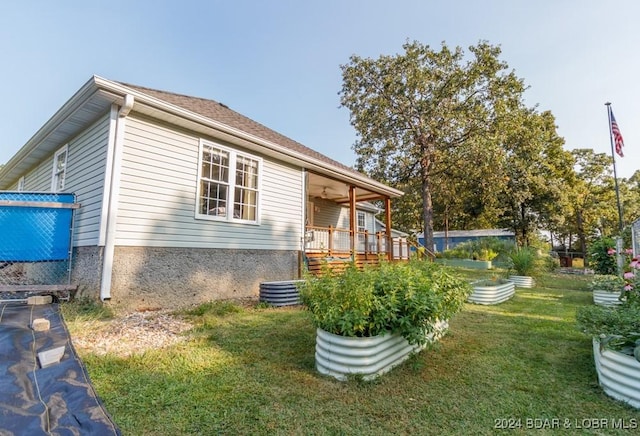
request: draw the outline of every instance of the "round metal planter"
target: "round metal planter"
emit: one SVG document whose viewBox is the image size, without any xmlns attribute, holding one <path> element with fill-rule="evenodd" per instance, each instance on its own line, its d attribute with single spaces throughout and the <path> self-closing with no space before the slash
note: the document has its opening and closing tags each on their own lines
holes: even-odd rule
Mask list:
<svg viewBox="0 0 640 436">
<path fill-rule="evenodd" d="M 608 349 L 601 349 L 599 339 L 593 338 L 593 351 L 595 364 L 598 377 L 598 382 L 606 394 L 615 399 L 625 402 L 635 408 L 640 408 L 640 363 L 634 357 Z"/>
<path fill-rule="evenodd" d="M 621 294 L 620 292 L 610 292 L 602 290 L 593 290 L 593 300 L 596 305 L 609 306 L 614 306 L 619 305 L 622 303 L 619 298 L 620 298 Z"/>
<path fill-rule="evenodd" d="M 524 276 L 513 275 L 509 276 L 508 280 L 514 282 L 516 287 L 527 288 L 532 288 L 534 285 L 534 280 L 533 278 L 529 276 Z"/>
<path fill-rule="evenodd" d="M 484 281 L 473 284 L 473 293 L 468 297 L 468 301 L 473 303 L 487 305 L 499 304 L 511 298 L 515 293 L 515 284 L 511 281 L 506 281 L 503 283 L 489 284 L 485 281 Z"/>
<path fill-rule="evenodd" d="M 262 282 L 260 285 L 259 301 L 267 303 L 278 307 L 296 305 L 300 304 L 300 295 L 297 286 L 297 284 L 305 280 L 290 280 L 288 281 L 284 281 Z"/>
<path fill-rule="evenodd" d="M 358 376 L 365 380 L 371 380 L 389 371 L 409 358 L 412 353 L 421 351 L 424 347 L 409 344 L 400 334 L 388 334 L 371 337 L 346 337 L 333 334 L 317 328 L 315 357 L 317 370 L 322 374 L 331 376 L 341 381 L 347 380 L 349 376 Z M 443 321 L 436 324 L 435 331 L 428 336 L 428 342 L 436 341 L 445 333 L 448 327 L 448 323 Z"/>
</svg>

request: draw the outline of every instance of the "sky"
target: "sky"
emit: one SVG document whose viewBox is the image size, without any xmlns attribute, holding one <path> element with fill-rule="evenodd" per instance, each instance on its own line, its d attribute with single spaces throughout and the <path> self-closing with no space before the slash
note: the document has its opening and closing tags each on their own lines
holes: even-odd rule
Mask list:
<svg viewBox="0 0 640 436">
<path fill-rule="evenodd" d="M 402 53 L 402 43 L 414 40 L 438 50 L 442 43 L 465 50 L 482 40 L 501 47 L 503 61 L 526 83 L 525 104 L 553 112 L 566 149 L 590 148 L 599 153 L 611 154 L 606 102 L 610 102 L 624 140 L 624 158 L 616 157 L 617 177 L 629 177 L 640 168 L 640 55 L 639 0 L 452 0 L 448 1 L 416 0 L 182 0 L 178 1 L 156 0 L 25 0 L 0 2 L 0 96 L 0 163 L 6 163 L 67 100 L 94 75 L 152 88 L 216 100 L 253 119 L 348 166 L 356 163 L 352 147 L 357 137 L 346 108 L 340 108 L 339 93 L 342 86 L 341 65 L 347 64 L 351 55 L 371 58 Z"/>
</svg>

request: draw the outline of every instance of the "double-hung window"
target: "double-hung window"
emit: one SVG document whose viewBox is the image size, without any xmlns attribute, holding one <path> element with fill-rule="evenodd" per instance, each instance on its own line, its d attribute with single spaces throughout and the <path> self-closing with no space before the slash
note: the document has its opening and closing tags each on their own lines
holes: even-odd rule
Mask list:
<svg viewBox="0 0 640 436">
<path fill-rule="evenodd" d="M 366 227 L 366 216 L 365 212 L 361 211 L 357 211 L 357 231 L 360 232 L 364 232 L 367 230 Z"/>
<path fill-rule="evenodd" d="M 200 145 L 197 204 L 196 213 L 196 218 L 210 218 L 220 220 L 235 221 L 251 223 L 258 223 L 259 188 L 261 165 L 261 159 L 203 140 Z"/>
<path fill-rule="evenodd" d="M 357 211 L 357 232 L 358 251 L 365 251 L 366 247 L 365 245 L 366 237 L 365 233 L 367 229 L 366 226 L 366 215 L 364 211 Z"/>
<path fill-rule="evenodd" d="M 67 164 L 68 150 L 67 144 L 55 153 L 53 161 L 52 175 L 52 179 L 51 192 L 60 192 L 64 190 L 65 184 Z"/>
</svg>

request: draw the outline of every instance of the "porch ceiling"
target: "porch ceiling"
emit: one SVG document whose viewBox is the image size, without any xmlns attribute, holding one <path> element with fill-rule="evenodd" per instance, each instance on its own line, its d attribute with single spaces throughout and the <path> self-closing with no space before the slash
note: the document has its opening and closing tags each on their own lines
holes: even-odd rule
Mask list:
<svg viewBox="0 0 640 436">
<path fill-rule="evenodd" d="M 349 188 L 351 185 L 346 182 L 309 172 L 308 183 L 308 196 L 315 198 L 319 198 L 329 200 L 338 203 L 349 203 Z M 383 199 L 387 197 L 384 193 L 380 193 L 360 186 L 355 186 L 356 201 L 367 201 Z"/>
</svg>

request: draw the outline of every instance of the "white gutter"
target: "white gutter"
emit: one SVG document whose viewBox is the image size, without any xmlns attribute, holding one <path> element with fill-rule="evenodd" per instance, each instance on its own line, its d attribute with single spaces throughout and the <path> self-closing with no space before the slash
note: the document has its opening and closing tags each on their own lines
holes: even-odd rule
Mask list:
<svg viewBox="0 0 640 436">
<path fill-rule="evenodd" d="M 115 248 L 116 226 L 118 207 L 118 199 L 120 187 L 120 180 L 126 119 L 134 104 L 134 97 L 127 93 L 124 98 L 124 102 L 117 115 L 112 105 L 110 128 L 115 125 L 114 135 L 110 130 L 107 160 L 107 166 L 105 174 L 105 185 L 100 233 L 100 242 L 104 243 L 102 272 L 101 276 L 100 297 L 101 301 L 110 300 L 111 296 L 110 292 L 111 288 L 113 263 Z M 104 202 L 108 203 L 105 208 Z"/>
</svg>

